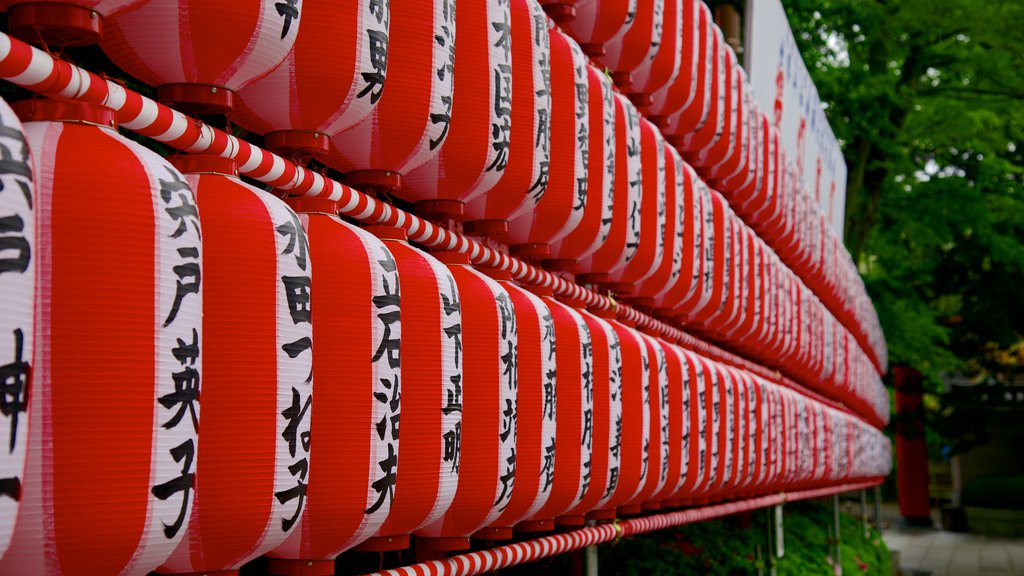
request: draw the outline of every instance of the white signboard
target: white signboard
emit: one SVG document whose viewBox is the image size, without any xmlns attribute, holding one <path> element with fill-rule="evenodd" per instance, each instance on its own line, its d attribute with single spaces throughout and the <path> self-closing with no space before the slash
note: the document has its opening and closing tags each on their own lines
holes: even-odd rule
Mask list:
<svg viewBox="0 0 1024 576">
<path fill-rule="evenodd" d="M 745 65 L 756 100 L 780 130 L 787 156 L 802 175 L 807 193 L 816 200 L 841 238 L 843 233 L 847 170 L 842 153 L 826 117 L 818 94 L 800 54 L 780 0 L 747 0 Z"/>
</svg>

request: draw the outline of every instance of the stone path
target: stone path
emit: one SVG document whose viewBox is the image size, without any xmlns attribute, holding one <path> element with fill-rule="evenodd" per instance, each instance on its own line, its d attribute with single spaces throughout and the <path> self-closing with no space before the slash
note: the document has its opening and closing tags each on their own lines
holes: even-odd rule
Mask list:
<svg viewBox="0 0 1024 576">
<path fill-rule="evenodd" d="M 899 563 L 905 576 L 1024 576 L 1024 540 L 995 538 L 972 534 L 951 532 L 935 529 L 903 527 L 883 513 L 883 535 L 890 550 L 899 551 Z"/>
</svg>

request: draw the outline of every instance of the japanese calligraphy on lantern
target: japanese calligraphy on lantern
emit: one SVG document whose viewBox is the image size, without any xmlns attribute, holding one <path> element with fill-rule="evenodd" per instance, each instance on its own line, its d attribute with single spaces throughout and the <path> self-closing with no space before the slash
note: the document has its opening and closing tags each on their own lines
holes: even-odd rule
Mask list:
<svg viewBox="0 0 1024 576">
<path fill-rule="evenodd" d="M 12 534 L 21 494 L 22 479 L 28 442 L 28 405 L 34 334 L 33 321 L 35 290 L 35 261 L 33 257 L 35 225 L 33 177 L 27 141 L 15 114 L 0 101 L 0 294 L 5 295 L 0 305 L 0 556 L 6 548 Z"/>
</svg>

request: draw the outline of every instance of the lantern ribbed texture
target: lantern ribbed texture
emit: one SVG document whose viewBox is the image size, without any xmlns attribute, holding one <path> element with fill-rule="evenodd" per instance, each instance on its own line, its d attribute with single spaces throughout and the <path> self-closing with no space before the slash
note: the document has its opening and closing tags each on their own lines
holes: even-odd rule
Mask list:
<svg viewBox="0 0 1024 576">
<path fill-rule="evenodd" d="M 623 507 L 627 502 L 638 494 L 648 476 L 650 428 L 650 383 L 652 364 L 648 347 L 639 333 L 632 328 L 615 321 L 610 324 L 619 337 L 622 360 L 621 382 L 622 388 L 622 419 L 614 424 L 620 435 L 621 463 L 615 488 L 609 499 L 592 513 L 595 518 L 605 515 L 614 516 L 618 507 L 618 513 L 632 513 L 633 507 Z"/>
<path fill-rule="evenodd" d="M 349 182 L 375 184 L 380 179 L 389 190 L 401 187 L 401 176 L 426 162 L 436 154 L 448 135 L 454 106 L 453 98 L 456 30 L 456 4 L 450 0 L 392 0 L 390 4 L 391 10 L 388 59 L 387 86 L 370 115 L 361 122 L 332 136 L 332 151 L 324 160 L 327 164 L 346 173 Z"/>
<path fill-rule="evenodd" d="M 667 122 L 668 118 L 680 111 L 692 107 L 702 106 L 703 94 L 698 94 L 701 85 L 697 83 L 704 66 L 704 61 L 699 59 L 702 15 L 700 7 L 704 4 L 698 0 L 679 0 L 680 17 L 678 22 L 679 30 L 678 42 L 676 52 L 678 60 L 676 74 L 665 85 L 650 93 L 650 102 L 646 109 L 653 121 Z M 644 82 L 641 75 L 637 82 Z"/>
<path fill-rule="evenodd" d="M 545 177 L 546 186 L 542 197 L 531 211 L 519 214 L 509 224 L 508 241 L 514 251 L 529 255 L 546 256 L 550 254 L 550 244 L 561 239 L 573 231 L 582 219 L 588 193 L 589 133 L 589 99 L 587 61 L 579 46 L 570 38 L 553 27 L 549 32 L 551 52 L 551 113 L 550 168 Z"/>
<path fill-rule="evenodd" d="M 310 260 L 305 236 L 295 214 L 281 201 L 234 178 L 234 165 L 212 157 L 187 157 L 177 163 L 194 195 L 203 230 L 204 265 L 202 406 L 205 420 L 196 455 L 196 497 L 191 501 L 192 515 L 180 545 L 161 567 L 161 572 L 182 574 L 209 571 L 232 570 L 281 544 L 302 513 L 305 501 L 293 487 L 308 483 L 309 455 L 308 438 L 312 396 L 312 330 L 310 320 Z M 296 464 L 301 471 L 293 476 L 288 469 Z M 245 444 L 239 444 L 239 433 L 245 434 Z"/>
<path fill-rule="evenodd" d="M 638 8 L 638 0 L 613 0 L 591 1 L 570 0 L 569 4 L 574 4 L 576 9 L 575 18 L 563 25 L 568 33 L 585 49 L 588 55 L 592 57 L 604 54 L 606 44 L 624 34 L 635 19 Z"/>
<path fill-rule="evenodd" d="M 512 216 L 532 209 L 544 194 L 550 159 L 551 104 L 552 100 L 550 70 L 551 60 L 547 17 L 536 0 L 511 0 L 511 34 L 515 42 L 511 64 L 511 124 L 504 171 L 499 180 L 482 195 L 467 202 L 465 208 L 467 221 L 497 221 L 501 227 L 507 227 L 507 222 Z"/>
<path fill-rule="evenodd" d="M 311 416 L 310 432 L 317 440 L 313 447 L 305 510 L 288 539 L 270 553 L 272 568 L 301 565 L 320 560 L 332 560 L 337 554 L 361 542 L 376 532 L 391 510 L 398 478 L 399 426 L 408 382 L 401 375 L 403 352 L 403 316 L 401 308 L 406 293 L 402 290 L 398 264 L 388 247 L 371 234 L 343 222 L 333 215 L 305 211 L 320 208 L 293 202 L 301 212 L 295 220 L 308 237 L 310 261 L 323 263 L 312 273 L 313 339 L 312 375 L 317 387 L 316 404 Z"/>
<path fill-rule="evenodd" d="M 703 484 L 706 473 L 707 442 L 706 413 L 707 390 L 705 383 L 704 366 L 691 351 L 683 349 L 677 349 L 683 362 L 684 397 L 683 406 L 685 423 L 682 434 L 685 445 L 682 470 L 682 481 L 678 488 L 667 495 L 665 506 L 686 504 L 697 487 Z"/>
<path fill-rule="evenodd" d="M 666 165 L 664 153 L 665 144 L 656 127 L 645 119 L 641 119 L 641 191 L 638 216 L 640 231 L 638 243 L 634 254 L 625 265 L 611 273 L 610 282 L 615 292 L 628 295 L 634 294 L 637 285 L 655 272 L 665 252 L 666 204 Z"/>
<path fill-rule="evenodd" d="M 690 406 L 693 401 L 690 392 L 690 371 L 687 358 L 680 347 L 662 340 L 654 340 L 664 355 L 666 381 L 663 394 L 659 398 L 660 422 L 660 436 L 663 454 L 667 454 L 667 459 L 662 459 L 659 482 L 660 486 L 649 498 L 645 508 L 661 508 L 675 503 L 666 501 L 674 498 L 680 491 L 690 475 Z"/>
<path fill-rule="evenodd" d="M 589 482 L 585 484 L 580 498 L 566 513 L 557 519 L 558 525 L 583 526 L 585 515 L 607 502 L 618 486 L 622 460 L 621 428 L 623 416 L 622 394 L 623 358 L 618 334 L 607 320 L 584 311 L 581 314 L 590 332 L 592 346 L 593 380 L 592 452 Z"/>
<path fill-rule="evenodd" d="M 4 296 L 0 303 L 0 363 L 4 368 L 2 379 L 5 392 L 5 409 L 0 427 L 0 478 L 4 480 L 0 485 L 0 558 L 4 554 L 10 542 L 19 509 L 21 488 L 24 484 L 29 434 L 29 395 L 34 357 L 37 271 L 36 198 L 33 165 L 25 132 L 17 116 L 4 100 L 0 100 L 0 147 L 4 152 L 0 170 L 0 246 L 6 254 L 0 260 L 0 291 Z"/>
<path fill-rule="evenodd" d="M 632 93 L 643 95 L 642 101 L 645 112 L 653 101 L 651 94 L 665 88 L 673 82 L 679 73 L 682 54 L 680 47 L 683 37 L 683 5 L 686 0 L 663 0 L 663 10 L 661 14 L 655 13 L 653 26 L 662 30 L 652 33 L 652 39 L 659 38 L 660 45 L 649 53 L 647 61 L 633 69 L 629 88 Z"/>
<path fill-rule="evenodd" d="M 640 116 L 635 107 L 623 96 L 616 94 L 615 160 L 614 171 L 614 199 L 610 231 L 606 239 L 598 249 L 580 261 L 580 272 L 593 275 L 589 278 L 595 281 L 607 281 L 609 273 L 625 265 L 636 253 L 640 237 L 640 210 L 642 177 Z M 578 279 L 586 283 L 588 277 Z"/>
<path fill-rule="evenodd" d="M 513 41 L 509 0 L 478 0 L 459 4 L 456 32 L 453 103 L 447 136 L 435 155 L 422 165 L 403 176 L 403 186 L 394 193 L 407 201 L 421 202 L 420 209 L 426 213 L 435 212 L 454 217 L 463 217 L 465 202 L 486 192 L 500 180 L 507 166 L 513 110 L 512 92 L 513 88 L 512 63 Z"/>
<path fill-rule="evenodd" d="M 670 457 L 670 447 L 668 443 L 669 412 L 668 407 L 668 370 L 666 353 L 655 338 L 642 332 L 638 333 L 647 351 L 649 366 L 646 391 L 649 414 L 647 424 L 647 436 L 644 442 L 647 452 L 645 466 L 646 473 L 641 481 L 639 489 L 625 504 L 625 508 L 635 510 L 644 505 L 655 508 L 661 507 L 655 502 L 649 502 L 654 494 L 662 489 L 667 481 L 667 467 Z"/>
<path fill-rule="evenodd" d="M 42 305 L 37 320 L 33 398 L 29 435 L 29 458 L 15 534 L 7 554 L 0 562 L 0 572 L 14 574 L 145 574 L 162 563 L 181 539 L 188 523 L 196 469 L 197 389 L 202 367 L 201 229 L 191 191 L 181 175 L 158 155 L 116 134 L 109 108 L 64 101 L 29 101 L 17 105 L 35 157 L 38 258 L 41 273 L 37 299 Z M 97 363 L 109 352 L 117 357 L 102 364 L 102 426 L 95 421 L 97 388 L 83 383 L 94 382 Z M 96 281 L 97 257 L 116 274 L 116 297 L 109 283 Z M 103 493 L 82 478 L 103 478 Z M 97 226 L 97 217 L 117 225 Z M 90 219 L 98 204 L 105 212 Z"/>
<path fill-rule="evenodd" d="M 696 92 L 688 104 L 667 116 L 662 129 L 664 134 L 674 146 L 684 142 L 687 136 L 701 129 L 708 123 L 714 123 L 715 110 L 719 106 L 717 89 L 720 84 L 718 76 L 719 68 L 719 39 L 710 10 L 702 1 L 699 8 L 699 27 L 696 50 L 697 58 L 697 77 L 695 82 Z"/>
<path fill-rule="evenodd" d="M 517 324 L 512 302 L 506 290 L 496 282 L 470 267 L 465 254 L 445 252 L 438 255 L 448 266 L 459 290 L 463 315 L 462 327 L 464 359 L 461 391 L 463 414 L 461 433 L 460 481 L 451 505 L 444 515 L 416 532 L 418 546 L 439 550 L 464 549 L 468 547 L 468 537 L 497 519 L 508 506 L 515 487 L 516 464 L 517 392 Z"/>
<path fill-rule="evenodd" d="M 605 43 L 605 54 L 594 58 L 596 62 L 612 71 L 617 83 L 626 92 L 632 92 L 633 71 L 642 67 L 648 70 L 661 45 L 664 26 L 664 0 L 638 0 L 636 12 L 627 29 L 621 36 Z"/>
<path fill-rule="evenodd" d="M 578 225 L 565 237 L 551 244 L 551 259 L 544 265 L 556 268 L 575 269 L 578 265 L 578 260 L 591 254 L 601 246 L 609 235 L 611 228 L 615 183 L 614 179 L 616 158 L 615 135 L 615 95 L 610 79 L 600 70 L 591 65 L 587 67 L 588 81 L 589 133 L 587 191 L 582 217 Z"/>
<path fill-rule="evenodd" d="M 302 0 L 243 2 L 239 1 L 207 2 L 200 0 L 149 0 L 138 7 L 107 19 L 104 25 L 103 50 L 112 61 L 125 71 L 146 83 L 161 88 L 161 98 L 173 103 L 214 104 L 210 111 L 228 111 L 233 105 L 233 92 L 270 72 L 283 62 L 294 44 L 302 19 Z M 169 85 L 179 85 L 190 94 L 179 100 L 168 91 Z M 197 101 L 191 98 L 191 93 L 203 93 Z"/>
<path fill-rule="evenodd" d="M 496 279 L 507 292 L 515 313 L 517 337 L 515 366 L 517 371 L 515 470 L 515 488 L 501 513 L 490 525 L 477 534 L 483 538 L 511 537 L 511 526 L 541 509 L 549 498 L 554 480 L 556 451 L 556 417 L 558 386 L 560 382 L 557 360 L 557 337 L 554 318 L 547 302 L 510 282 L 510 273 L 487 270 L 487 274 Z"/>
<path fill-rule="evenodd" d="M 401 386 L 401 445 L 390 512 L 374 537 L 363 544 L 361 549 L 381 551 L 408 547 L 408 534 L 443 515 L 450 505 L 459 481 L 461 423 L 462 419 L 462 315 L 459 292 L 449 270 L 434 258 L 408 244 L 403 231 L 397 228 L 375 227 L 368 230 L 383 239 L 397 266 L 402 310 L 402 338 L 400 352 L 402 365 L 419 367 L 403 372 Z M 341 473 L 346 473 L 347 461 L 340 461 Z"/>
<path fill-rule="evenodd" d="M 579 501 L 590 483 L 593 441 L 594 391 L 593 353 L 590 331 L 581 315 L 570 307 L 546 296 L 543 300 L 552 317 L 556 346 L 557 384 L 556 396 L 554 404 L 557 442 L 554 447 L 553 467 L 550 471 L 545 468 L 542 481 L 551 483 L 550 492 L 543 506 L 530 512 L 527 521 L 519 524 L 519 529 L 527 531 L 550 530 L 554 528 L 554 519 Z"/>
<path fill-rule="evenodd" d="M 311 155 L 327 153 L 329 136 L 365 120 L 382 96 L 387 77 L 390 11 L 388 3 L 359 0 L 306 2 L 302 15 L 303 21 L 293 47 L 281 65 L 269 74 L 240 90 L 232 118 L 240 124 L 260 134 L 284 131 L 275 137 L 298 139 Z"/>
<path fill-rule="evenodd" d="M 662 146 L 664 169 L 664 223 L 659 233 L 663 241 L 663 251 L 652 274 L 637 285 L 633 297 L 637 304 L 652 309 L 658 296 L 671 291 L 680 278 L 683 271 L 684 245 L 684 219 L 686 215 L 685 194 L 682 161 L 677 152 L 669 146 Z"/>
</svg>

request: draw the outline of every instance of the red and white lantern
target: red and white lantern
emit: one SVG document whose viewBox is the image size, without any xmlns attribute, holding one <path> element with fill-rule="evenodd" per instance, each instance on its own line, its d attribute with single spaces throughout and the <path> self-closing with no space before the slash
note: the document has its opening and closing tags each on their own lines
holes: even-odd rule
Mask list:
<svg viewBox="0 0 1024 576">
<path fill-rule="evenodd" d="M 145 574 L 159 566 L 172 553 L 188 527 L 196 471 L 199 379 L 202 372 L 202 251 L 200 225 L 192 192 L 181 174 L 159 156 L 117 134 L 111 109 L 68 101 L 36 100 L 16 105 L 34 154 L 32 168 L 36 178 L 37 239 L 35 256 L 41 271 L 36 302 L 46 303 L 37 314 L 28 458 L 13 541 L 0 566 L 0 572 L 14 574 Z M 98 261 L 117 274 L 110 282 L 96 279 Z M 82 383 L 96 382 L 97 369 L 102 375 L 102 389 Z M 100 217 L 118 225 L 96 225 Z"/>
<path fill-rule="evenodd" d="M 637 285 L 655 272 L 663 257 L 665 248 L 666 204 L 666 161 L 664 153 L 665 143 L 656 127 L 645 119 L 641 119 L 641 196 L 638 215 L 631 215 L 631 218 L 639 218 L 640 233 L 636 251 L 625 266 L 611 272 L 608 287 L 616 293 L 625 295 L 634 294 Z"/>
<path fill-rule="evenodd" d="M 462 309 L 459 291 L 450 271 L 436 259 L 409 245 L 402 228 L 372 227 L 367 230 L 383 239 L 396 264 L 402 309 L 415 311 L 402 316 L 400 353 L 402 365 L 417 367 L 403 371 L 401 385 L 401 446 L 390 509 L 386 519 L 374 536 L 359 546 L 359 550 L 378 551 L 401 549 L 409 546 L 409 534 L 428 523 L 436 521 L 449 509 L 458 485 L 462 451 L 463 366 Z M 335 461 L 342 467 L 348 467 L 348 461 Z M 331 527 L 330 518 L 323 518 L 326 527 Z M 344 371 L 346 366 L 338 363 L 338 369 Z"/>
<path fill-rule="evenodd" d="M 104 25 L 103 50 L 112 61 L 125 71 L 146 83 L 158 87 L 158 99 L 170 106 L 197 112 L 222 113 L 232 110 L 236 91 L 273 70 L 285 60 L 293 46 L 302 20 L 302 0 L 243 2 L 239 1 L 209 2 L 198 0 L 149 0 L 135 9 L 123 12 L 107 19 Z"/>
<path fill-rule="evenodd" d="M 582 219 L 569 235 L 551 244 L 551 259 L 544 260 L 544 266 L 548 269 L 574 271 L 578 269 L 579 260 L 590 255 L 602 245 L 610 233 L 615 192 L 616 141 L 616 96 L 610 80 L 604 72 L 591 65 L 587 67 L 588 75 L 589 138 L 587 192 Z"/>
<path fill-rule="evenodd" d="M 195 199 L 203 231 L 203 372 L 201 402 L 205 420 L 196 455 L 196 497 L 191 500 L 191 517 L 178 548 L 162 565 L 160 572 L 181 574 L 232 570 L 281 544 L 302 514 L 306 500 L 301 495 L 309 479 L 309 428 L 312 398 L 312 332 L 310 316 L 310 260 L 305 236 L 297 217 L 283 202 L 236 179 L 237 168 L 233 161 L 207 156 L 175 158 Z M 239 433 L 245 436 L 247 449 L 239 449 Z"/>
<path fill-rule="evenodd" d="M 571 5 L 574 9 L 574 16 L 561 24 L 579 44 L 590 58 L 604 56 L 606 44 L 620 37 L 624 34 L 635 19 L 638 8 L 638 0 L 607 0 L 597 1 L 575 0 L 541 0 L 550 12 L 552 4 Z"/>
<path fill-rule="evenodd" d="M 616 94 L 616 110 L 614 183 L 615 189 L 610 233 L 600 247 L 589 256 L 581 259 L 579 269 L 584 275 L 576 278 L 581 283 L 601 283 L 610 281 L 610 273 L 624 266 L 636 253 L 640 239 L 640 209 L 642 181 L 640 116 L 635 107 L 623 96 Z"/>
<path fill-rule="evenodd" d="M 588 194 L 589 131 L 589 99 L 587 61 L 577 44 L 553 27 L 549 32 L 551 51 L 551 132 L 549 170 L 541 176 L 546 184 L 542 197 L 533 209 L 517 216 L 509 223 L 508 243 L 514 255 L 541 258 L 551 255 L 550 245 L 571 233 L 582 220 Z"/>
<path fill-rule="evenodd" d="M 504 170 L 499 181 L 483 194 L 468 201 L 465 206 L 466 230 L 489 236 L 500 236 L 507 232 L 508 220 L 513 216 L 532 209 L 544 194 L 550 159 L 551 103 L 551 62 L 549 32 L 547 17 L 535 0 L 511 0 L 511 34 L 515 41 L 515 49 L 512 53 L 511 125 Z"/>
<path fill-rule="evenodd" d="M 633 71 L 642 68 L 649 69 L 651 62 L 656 56 L 662 44 L 664 25 L 665 0 L 638 0 L 635 14 L 631 21 L 627 30 L 618 38 L 605 44 L 605 54 L 594 58 L 598 63 L 612 71 L 614 80 L 625 93 L 632 93 Z"/>
<path fill-rule="evenodd" d="M 315 313 L 312 328 L 312 375 L 317 387 L 316 403 L 309 418 L 310 434 L 315 437 L 304 511 L 287 539 L 269 553 L 272 572 L 287 572 L 301 566 L 308 574 L 331 573 L 335 556 L 372 536 L 389 515 L 398 484 L 399 422 L 409 383 L 401 373 L 403 334 L 401 304 L 410 291 L 404 288 L 397 261 L 386 245 L 371 234 L 338 220 L 333 202 L 315 199 L 292 199 L 288 200 L 300 213 L 291 224 L 307 236 L 309 261 L 327 263 L 316 268 L 311 277 Z M 415 444 L 421 439 L 411 438 L 405 444 Z M 287 224 L 276 230 L 292 230 Z"/>
<path fill-rule="evenodd" d="M 388 3 L 359 0 L 343 0 L 339 2 L 309 2 L 304 7 L 302 24 L 293 47 L 281 65 L 267 75 L 240 89 L 232 119 L 265 137 L 266 146 L 273 151 L 301 158 L 320 156 L 328 152 L 329 137 L 360 122 L 370 115 L 383 94 L 388 66 L 390 9 Z"/>
<path fill-rule="evenodd" d="M 498 281 L 507 292 L 515 313 L 517 338 L 515 369 L 518 375 L 518 386 L 516 403 L 517 423 L 515 454 L 516 475 L 515 488 L 498 518 L 476 535 L 488 539 L 511 538 L 513 526 L 542 509 L 551 494 L 554 482 L 556 455 L 556 414 L 559 382 L 556 344 L 562 344 L 557 339 L 554 317 L 547 302 L 511 282 L 511 273 L 502 270 L 489 269 L 484 272 Z M 567 378 L 566 384 L 578 398 L 580 386 Z M 569 356 L 577 356 L 579 345 L 569 348 Z M 580 423 L 578 412 L 577 418 L 569 420 Z"/>
<path fill-rule="evenodd" d="M 459 291 L 463 316 L 462 330 L 464 359 L 461 392 L 463 415 L 461 429 L 460 481 L 451 505 L 445 514 L 416 532 L 418 546 L 433 550 L 455 550 L 468 548 L 468 538 L 484 527 L 493 523 L 508 507 L 515 487 L 518 373 L 516 369 L 517 351 L 517 324 L 513 304 L 506 290 L 493 280 L 470 267 L 468 254 L 445 251 L 437 256 L 448 265 Z"/>
<path fill-rule="evenodd" d="M 465 202 L 490 190 L 502 177 L 507 165 L 512 125 L 513 103 L 513 77 L 512 62 L 513 40 L 509 0 L 479 0 L 460 5 L 456 22 L 456 37 L 453 102 L 447 138 L 437 149 L 437 154 L 403 176 L 403 185 L 394 194 L 415 204 L 419 213 L 460 219 L 464 217 Z"/>
<path fill-rule="evenodd" d="M 652 94 L 659 90 L 666 88 L 673 82 L 679 73 L 683 55 L 681 47 L 684 32 L 683 11 L 683 4 L 690 0 L 663 0 L 663 12 L 655 15 L 654 27 L 662 30 L 653 32 L 652 37 L 660 38 L 660 45 L 648 55 L 648 60 L 632 70 L 629 87 L 633 101 L 646 111 L 648 106 L 653 103 Z"/>
<path fill-rule="evenodd" d="M 548 496 L 541 507 L 530 510 L 526 521 L 519 523 L 517 528 L 526 531 L 545 531 L 554 528 L 554 520 L 580 501 L 587 490 L 591 479 L 594 407 L 593 352 L 590 331 L 582 316 L 570 307 L 553 299 L 548 293 L 542 299 L 550 311 L 554 328 L 556 376 L 557 380 L 555 410 L 556 436 L 559 440 L 554 446 L 553 463 L 549 465 L 547 448 L 543 454 L 543 465 L 539 476 L 544 484 L 550 483 Z M 523 329 L 520 325 L 520 350 L 523 344 Z M 520 406 L 522 407 L 524 390 L 520 387 Z M 527 432 L 522 426 L 519 436 Z M 516 499 L 521 485 L 517 483 Z M 520 407 L 520 423 L 524 422 Z M 520 472 L 519 483 L 524 479 Z M 534 289 L 543 294 L 543 289 Z"/>
<path fill-rule="evenodd" d="M 639 505 L 627 503 L 639 494 L 645 483 L 649 473 L 648 469 L 650 444 L 650 383 L 653 364 L 647 343 L 637 331 L 618 322 L 612 322 L 611 326 L 618 336 L 622 359 L 621 381 L 622 391 L 622 411 L 621 420 L 614 423 L 618 438 L 608 449 L 621 451 L 621 462 L 610 497 L 590 514 L 596 519 L 613 517 L 618 513 L 639 513 Z"/>
<path fill-rule="evenodd" d="M 4 391 L 4 409 L 0 429 L 0 558 L 10 543 L 19 509 L 29 441 L 29 405 L 34 359 L 36 295 L 37 276 L 36 271 L 37 254 L 35 181 L 28 141 L 21 122 L 5 101 L 0 100 L 0 146 L 4 161 L 0 167 L 0 291 L 4 296 L 0 303 L 0 384 Z"/>
<path fill-rule="evenodd" d="M 8 13 L 8 28 L 11 34 L 30 42 L 42 41 L 49 45 L 68 46 L 95 44 L 102 38 L 104 19 L 143 4 L 148 0 L 0 0 L 0 8 Z"/>
<path fill-rule="evenodd" d="M 455 3 L 450 0 L 391 0 L 387 76 L 387 88 L 381 95 L 370 115 L 357 124 L 332 136 L 333 147 L 324 162 L 346 174 L 347 183 L 355 186 L 393 192 L 402 187 L 402 176 L 425 163 L 435 155 L 449 134 L 454 106 L 453 98 L 455 66 L 456 14 Z"/>
<path fill-rule="evenodd" d="M 586 312 L 580 312 L 589 329 L 592 344 L 593 388 L 593 416 L 591 421 L 592 447 L 592 457 L 590 463 L 590 475 L 581 488 L 581 495 L 571 509 L 557 519 L 558 524 L 569 526 L 583 526 L 585 516 L 590 515 L 593 510 L 604 507 L 613 495 L 618 485 L 622 462 L 622 432 L 621 427 L 623 415 L 622 394 L 622 370 L 623 362 L 622 349 L 617 332 L 607 320 Z M 584 435 L 588 432 L 585 420 Z"/>
</svg>

